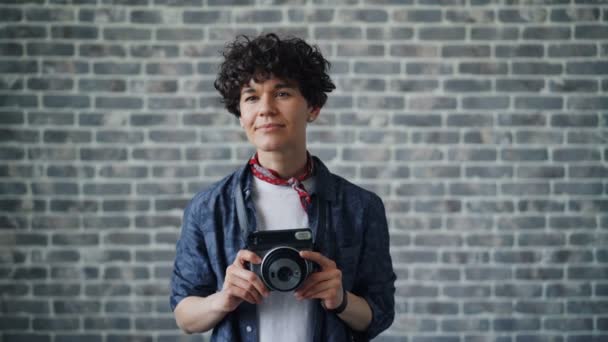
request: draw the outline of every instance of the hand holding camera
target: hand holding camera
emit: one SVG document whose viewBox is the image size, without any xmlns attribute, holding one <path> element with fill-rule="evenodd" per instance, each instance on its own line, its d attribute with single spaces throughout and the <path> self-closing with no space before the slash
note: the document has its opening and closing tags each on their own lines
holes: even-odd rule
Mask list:
<svg viewBox="0 0 608 342">
<path fill-rule="evenodd" d="M 324 308 L 328 310 L 333 310 L 341 306 L 345 300 L 346 293 L 343 289 L 342 284 L 342 273 L 337 267 L 335 262 L 319 253 L 311 251 L 301 251 L 300 255 L 305 259 L 312 261 L 320 266 L 320 270 L 309 276 L 295 293 L 297 300 L 310 299 L 320 299 Z M 342 306 L 340 312 L 344 310 Z"/>
<path fill-rule="evenodd" d="M 240 250 L 237 255 L 232 265 L 228 266 L 222 290 L 225 295 L 221 310 L 227 312 L 234 311 L 242 301 L 246 301 L 252 304 L 258 304 L 262 302 L 263 298 L 268 296 L 269 291 L 256 274 L 247 269 L 247 265 L 252 264 L 258 264 L 262 261 L 260 257 L 251 251 L 245 250 Z"/>
</svg>

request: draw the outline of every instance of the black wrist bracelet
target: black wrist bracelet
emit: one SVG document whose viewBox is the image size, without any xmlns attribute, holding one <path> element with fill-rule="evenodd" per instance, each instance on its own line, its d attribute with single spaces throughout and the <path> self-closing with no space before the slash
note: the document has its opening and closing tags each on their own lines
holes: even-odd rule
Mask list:
<svg viewBox="0 0 608 342">
<path fill-rule="evenodd" d="M 344 288 L 343 290 L 343 298 L 342 303 L 338 306 L 336 308 L 327 310 L 329 312 L 336 313 L 334 314 L 339 314 L 343 312 L 346 308 L 348 304 L 347 297 L 347 292 Z"/>
</svg>

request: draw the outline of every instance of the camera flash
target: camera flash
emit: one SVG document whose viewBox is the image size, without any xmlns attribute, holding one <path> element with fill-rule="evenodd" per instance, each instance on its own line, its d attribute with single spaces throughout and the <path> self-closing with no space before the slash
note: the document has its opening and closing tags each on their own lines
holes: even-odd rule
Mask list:
<svg viewBox="0 0 608 342">
<path fill-rule="evenodd" d="M 300 231 L 295 233 L 295 238 L 298 240 L 307 240 L 311 239 L 311 235 L 309 231 Z"/>
</svg>

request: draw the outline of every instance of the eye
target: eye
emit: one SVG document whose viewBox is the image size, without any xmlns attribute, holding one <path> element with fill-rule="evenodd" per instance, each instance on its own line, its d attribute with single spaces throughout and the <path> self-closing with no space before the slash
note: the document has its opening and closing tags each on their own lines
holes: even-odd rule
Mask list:
<svg viewBox="0 0 608 342">
<path fill-rule="evenodd" d="M 277 97 L 288 97 L 291 95 L 287 92 L 279 92 L 278 94 L 277 92 Z"/>
<path fill-rule="evenodd" d="M 255 96 L 249 96 L 245 98 L 244 101 L 245 102 L 251 102 L 257 99 L 257 97 Z"/>
</svg>

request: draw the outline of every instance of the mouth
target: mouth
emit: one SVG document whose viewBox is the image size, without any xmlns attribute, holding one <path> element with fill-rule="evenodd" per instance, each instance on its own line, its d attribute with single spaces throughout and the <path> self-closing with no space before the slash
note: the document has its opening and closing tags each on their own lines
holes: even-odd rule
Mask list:
<svg viewBox="0 0 608 342">
<path fill-rule="evenodd" d="M 272 130 L 284 127 L 284 125 L 271 123 L 272 124 L 265 124 L 257 126 L 256 127 L 255 129 L 258 130 Z"/>
</svg>

